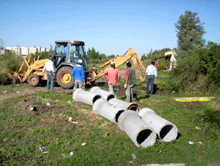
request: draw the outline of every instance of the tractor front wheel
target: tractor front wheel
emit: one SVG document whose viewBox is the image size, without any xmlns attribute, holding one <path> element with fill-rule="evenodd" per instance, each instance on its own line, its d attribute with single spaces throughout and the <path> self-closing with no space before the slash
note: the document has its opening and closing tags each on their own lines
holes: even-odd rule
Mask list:
<svg viewBox="0 0 220 166">
<path fill-rule="evenodd" d="M 62 87 L 66 89 L 71 88 L 73 87 L 74 83 L 74 81 L 71 75 L 72 69 L 72 67 L 61 67 L 58 71 L 56 75 L 56 79 L 58 84 Z"/>
<path fill-rule="evenodd" d="M 30 85 L 34 87 L 36 87 L 38 85 L 40 80 L 39 75 L 35 74 L 31 74 L 28 78 L 27 80 Z"/>
</svg>

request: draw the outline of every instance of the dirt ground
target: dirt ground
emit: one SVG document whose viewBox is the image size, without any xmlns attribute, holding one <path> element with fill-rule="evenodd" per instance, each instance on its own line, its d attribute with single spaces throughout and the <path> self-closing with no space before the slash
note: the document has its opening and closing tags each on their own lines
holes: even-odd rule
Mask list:
<svg viewBox="0 0 220 166">
<path fill-rule="evenodd" d="M 32 87 L 24 89 L 18 89 L 12 92 L 7 92 L 7 90 L 4 90 L 2 93 L 2 95 L 0 95 L 0 101 L 11 97 L 23 95 L 27 94 L 31 94 L 39 91 L 46 91 L 46 86 L 42 87 L 43 86 L 39 86 L 37 87 Z M 63 89 L 62 87 L 56 86 L 54 87 L 54 91 L 62 93 L 66 93 L 70 94 L 74 92 L 73 91 L 72 89 Z"/>
<path fill-rule="evenodd" d="M 17 96 L 34 93 L 40 91 L 46 91 L 46 86 L 44 85 L 42 86 L 32 87 L 24 89 L 18 89 L 10 93 L 6 91 L 6 90 L 1 93 L 3 95 L 0 95 L 0 101 L 4 99 L 6 99 L 12 97 Z M 64 88 L 57 86 L 59 85 L 55 85 L 54 90 L 55 91 L 61 93 L 73 94 L 73 90 L 71 89 L 62 89 Z M 138 90 L 146 91 L 146 86 L 142 85 L 143 86 L 135 86 L 133 90 L 134 92 L 134 97 L 138 97 L 140 94 L 139 95 Z M 125 88 L 122 86 L 120 86 L 120 89 L 115 91 L 115 94 L 118 96 L 125 96 Z M 155 84 L 154 94 L 157 95 L 164 94 L 168 94 L 171 92 L 167 90 L 165 91 L 160 91 Z M 108 84 L 104 82 L 98 82 L 96 85 L 100 86 L 101 88 L 108 89 Z M 90 87 L 92 86 L 88 86 L 88 88 Z"/>
</svg>

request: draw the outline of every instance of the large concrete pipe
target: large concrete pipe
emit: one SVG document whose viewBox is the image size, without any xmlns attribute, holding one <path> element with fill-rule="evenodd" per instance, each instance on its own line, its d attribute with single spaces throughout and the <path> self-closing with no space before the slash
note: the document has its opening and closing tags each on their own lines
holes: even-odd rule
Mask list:
<svg viewBox="0 0 220 166">
<path fill-rule="evenodd" d="M 116 97 L 115 96 L 115 95 L 111 93 L 108 91 L 106 91 L 97 86 L 92 88 L 91 88 L 90 92 L 95 93 L 99 95 L 101 95 L 102 98 L 108 101 L 109 100 Z"/>
<path fill-rule="evenodd" d="M 116 107 L 121 108 L 125 110 L 129 110 L 138 111 L 139 109 L 139 108 L 138 104 L 133 102 L 131 103 L 124 101 L 114 98 L 113 98 L 109 100 L 109 103 Z"/>
<path fill-rule="evenodd" d="M 73 93 L 73 97 L 72 95 L 73 100 L 78 101 L 76 102 L 81 102 L 88 105 L 93 105 L 93 104 L 97 99 L 101 98 L 101 96 L 97 94 L 87 91 L 84 90 L 80 88 L 78 89 L 76 89 Z"/>
<path fill-rule="evenodd" d="M 93 109 L 96 115 L 99 115 L 105 118 L 114 123 L 118 123 L 118 119 L 121 113 L 125 111 L 121 109 L 113 106 L 107 101 L 103 99 L 98 99 L 93 105 Z"/>
<path fill-rule="evenodd" d="M 178 130 L 176 126 L 172 123 L 161 117 L 155 113 L 152 109 L 148 108 L 144 108 L 139 111 L 139 115 L 141 116 L 142 120 L 151 126 L 156 132 L 160 140 L 165 141 L 163 142 L 168 142 L 177 138 L 178 132 Z"/>
<path fill-rule="evenodd" d="M 137 147 L 141 147 L 145 148 L 153 145 L 156 141 L 156 132 L 146 123 L 141 119 L 137 112 L 129 110 L 122 112 L 118 119 L 118 124 L 120 129 L 126 132 L 126 133 L 134 143 Z"/>
</svg>

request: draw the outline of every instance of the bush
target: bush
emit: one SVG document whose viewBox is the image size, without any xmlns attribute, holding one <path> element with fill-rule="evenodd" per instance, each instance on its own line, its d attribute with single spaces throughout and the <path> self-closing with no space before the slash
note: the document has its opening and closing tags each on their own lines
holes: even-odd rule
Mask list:
<svg viewBox="0 0 220 166">
<path fill-rule="evenodd" d="M 165 70 L 167 68 L 167 64 L 166 63 L 162 63 L 158 65 L 157 68 L 159 70 Z"/>
<path fill-rule="evenodd" d="M 22 58 L 21 56 L 14 54 L 16 53 L 8 52 L 10 53 L 5 53 L 5 54 L 0 56 L 0 82 L 1 84 L 5 84 L 7 82 L 8 78 L 8 73 L 14 73 L 14 72 L 19 70 L 21 64 L 23 59 Z"/>
<path fill-rule="evenodd" d="M 195 48 L 187 52 L 187 55 L 183 60 L 179 61 L 177 67 L 171 72 L 171 76 L 170 80 L 171 80 L 170 88 L 171 90 L 180 91 L 182 90 L 192 92 L 205 92 L 212 91 L 220 86 L 220 61 L 219 63 L 220 55 L 220 45 L 210 42 L 205 48 L 201 47 L 199 48 Z"/>
</svg>

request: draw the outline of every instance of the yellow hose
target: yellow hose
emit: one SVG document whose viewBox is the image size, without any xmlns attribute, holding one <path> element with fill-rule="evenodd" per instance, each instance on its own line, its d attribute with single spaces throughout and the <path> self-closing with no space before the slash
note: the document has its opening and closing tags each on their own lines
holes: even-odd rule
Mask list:
<svg viewBox="0 0 220 166">
<path fill-rule="evenodd" d="M 184 97 L 182 98 L 175 98 L 175 101 L 182 102 L 193 102 L 200 101 L 204 102 L 211 101 L 213 97 Z"/>
</svg>

